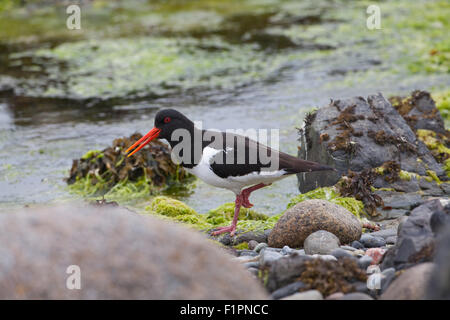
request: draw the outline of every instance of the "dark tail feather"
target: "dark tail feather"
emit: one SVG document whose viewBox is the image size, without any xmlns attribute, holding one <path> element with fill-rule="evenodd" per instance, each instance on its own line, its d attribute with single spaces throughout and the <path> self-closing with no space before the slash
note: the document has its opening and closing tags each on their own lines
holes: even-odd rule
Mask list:
<svg viewBox="0 0 450 320">
<path fill-rule="evenodd" d="M 289 167 L 284 169 L 291 173 L 309 172 L 318 171 L 337 171 L 335 168 L 315 162 L 298 159 L 295 159 L 295 162 L 290 163 Z"/>
</svg>

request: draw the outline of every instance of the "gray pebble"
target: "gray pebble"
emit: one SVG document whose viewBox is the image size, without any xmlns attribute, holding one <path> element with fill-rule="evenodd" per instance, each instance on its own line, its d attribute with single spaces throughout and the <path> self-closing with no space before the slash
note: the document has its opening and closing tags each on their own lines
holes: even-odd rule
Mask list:
<svg viewBox="0 0 450 320">
<path fill-rule="evenodd" d="M 244 263 L 244 266 L 247 268 L 259 268 L 260 264 L 259 262 L 253 261 L 255 262 L 250 262 Z"/>
<path fill-rule="evenodd" d="M 317 290 L 308 290 L 310 291 L 299 292 L 289 296 L 283 298 L 283 300 L 323 300 L 323 297 L 321 293 Z"/>
<path fill-rule="evenodd" d="M 391 237 L 386 238 L 386 243 L 389 244 L 396 244 L 397 240 L 397 236 L 389 236 Z"/>
<path fill-rule="evenodd" d="M 343 258 L 354 258 L 354 256 L 348 251 L 341 248 L 336 248 L 338 249 L 334 249 L 330 254 L 338 259 Z"/>
<path fill-rule="evenodd" d="M 358 292 L 354 292 L 346 294 L 342 297 L 338 300 L 374 300 L 372 297 L 364 293 Z"/>
<path fill-rule="evenodd" d="M 354 240 L 356 241 L 353 241 L 351 245 L 352 245 L 353 248 L 358 249 L 365 249 L 364 245 L 360 243 L 361 242 Z"/>
<path fill-rule="evenodd" d="M 341 245 L 343 246 L 340 246 L 340 248 L 348 251 L 355 251 L 356 249 L 356 248 L 349 246 L 345 245 Z"/>
<path fill-rule="evenodd" d="M 372 263 L 372 257 L 365 255 L 358 259 L 358 265 L 361 269 L 366 270 L 368 266 Z"/>
<path fill-rule="evenodd" d="M 263 242 L 261 243 L 259 243 L 253 250 L 258 253 L 263 249 L 268 247 L 268 244 Z"/>
<path fill-rule="evenodd" d="M 247 269 L 249 272 L 255 276 L 258 276 L 259 272 L 259 269 L 251 267 Z"/>
<path fill-rule="evenodd" d="M 254 250 L 258 244 L 259 243 L 255 240 L 250 240 L 248 243 L 248 247 L 250 250 Z"/>
<path fill-rule="evenodd" d="M 384 238 L 376 236 L 373 236 L 369 234 L 363 234 L 360 239 L 359 242 L 365 246 L 367 248 L 369 248 L 382 247 L 386 245 L 386 241 Z"/>
<path fill-rule="evenodd" d="M 260 257 L 259 262 L 261 266 L 265 266 L 277 260 L 283 256 L 282 254 L 274 251 L 268 250 L 263 250 L 260 255 Z"/>
<path fill-rule="evenodd" d="M 334 249 L 339 248 L 340 242 L 338 238 L 333 234 L 329 232 L 324 230 L 320 230 L 315 232 L 311 234 L 305 239 L 304 244 L 304 249 L 306 253 L 311 255 L 316 254 L 330 254 Z"/>
<path fill-rule="evenodd" d="M 305 288 L 306 285 L 302 282 L 301 281 L 297 281 L 276 290 L 271 295 L 273 299 L 280 299 L 287 296 L 291 295 L 299 291 L 300 289 Z"/>
</svg>

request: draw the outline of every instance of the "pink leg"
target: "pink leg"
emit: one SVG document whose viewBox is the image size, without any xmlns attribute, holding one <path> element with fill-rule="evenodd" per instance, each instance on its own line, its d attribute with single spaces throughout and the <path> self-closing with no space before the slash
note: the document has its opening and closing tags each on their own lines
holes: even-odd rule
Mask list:
<svg viewBox="0 0 450 320">
<path fill-rule="evenodd" d="M 238 220 L 240 208 L 242 204 L 243 200 L 242 193 L 238 195 L 236 195 L 234 217 L 231 226 L 225 227 L 220 227 L 215 231 L 211 234 L 214 236 L 227 232 L 230 232 L 230 236 L 234 236 L 234 234 L 236 230 L 236 225 Z"/>
<path fill-rule="evenodd" d="M 243 198 L 243 201 L 242 206 L 246 207 L 244 208 L 249 208 L 253 207 L 253 204 L 250 203 L 248 198 L 252 192 L 259 189 L 271 185 L 269 184 L 265 184 L 261 183 L 245 189 L 241 191 L 241 194 Z"/>
</svg>

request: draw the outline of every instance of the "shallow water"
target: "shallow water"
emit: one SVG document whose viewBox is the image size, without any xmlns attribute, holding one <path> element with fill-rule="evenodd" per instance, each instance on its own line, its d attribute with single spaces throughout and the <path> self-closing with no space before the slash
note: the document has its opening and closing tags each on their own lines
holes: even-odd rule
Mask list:
<svg viewBox="0 0 450 320">
<path fill-rule="evenodd" d="M 280 150 L 296 155 L 298 145 L 296 127 L 301 127 L 304 114 L 312 108 L 327 104 L 330 100 L 356 95 L 361 96 L 381 92 L 385 95 L 406 94 L 415 89 L 435 90 L 450 87 L 449 72 L 429 72 L 411 73 L 408 66 L 415 57 L 406 55 L 402 43 L 393 46 L 388 37 L 410 41 L 412 29 L 387 24 L 384 30 L 370 32 L 365 29 L 365 6 L 352 4 L 346 9 L 341 2 L 320 1 L 318 5 L 304 1 L 264 2 L 244 1 L 245 6 L 239 11 L 233 1 L 221 7 L 214 1 L 196 1 L 188 5 L 182 1 L 171 1 L 165 6 L 158 2 L 150 4 L 146 4 L 138 15 L 135 9 L 125 8 L 119 16 L 115 10 L 117 22 L 109 34 L 101 19 L 88 18 L 87 28 L 98 23 L 98 29 L 62 38 L 60 33 L 42 28 L 37 41 L 25 42 L 14 36 L 0 33 L 0 86 L 6 83 L 11 90 L 0 91 L 0 207 L 4 208 L 72 199 L 64 181 L 73 159 L 81 157 L 88 150 L 105 148 L 116 138 L 138 132 L 145 133 L 152 127 L 154 114 L 163 107 L 177 108 L 194 120 L 203 121 L 204 128 L 273 128 L 280 129 Z M 146 48 L 129 53 L 130 57 L 109 56 L 101 50 L 108 47 L 100 36 L 102 32 L 108 37 L 121 36 L 130 48 L 155 37 L 169 39 L 188 38 L 204 40 L 187 51 L 185 44 L 161 45 L 158 50 L 164 57 L 161 63 L 144 70 L 132 63 L 140 52 L 149 52 Z M 284 210 L 289 199 L 298 193 L 296 176 L 292 176 L 253 194 L 251 200 L 257 210 L 271 215 Z M 210 187 L 198 180 L 192 195 L 180 198 L 200 212 L 205 212 L 223 203 L 235 200 L 232 192 Z M 82 43 L 84 58 L 104 63 L 99 71 L 84 63 L 83 74 L 78 74 L 80 57 L 71 51 L 76 45 L 75 40 L 88 41 L 94 39 L 96 56 Z M 392 10 L 404 10 L 408 1 L 395 1 Z M 146 76 L 167 71 L 171 71 L 142 84 Z M 165 50 L 174 50 L 174 62 L 168 59 Z M 425 28 L 418 31 L 418 38 L 430 32 Z M 203 60 L 203 65 L 192 64 L 197 58 Z M 186 59 L 177 63 L 177 52 Z M 122 72 L 120 66 L 129 67 L 131 72 Z M 102 74 L 110 71 L 108 81 Z M 64 49 L 64 59 L 57 55 Z M 28 36 L 29 30 L 23 28 L 22 32 Z M 102 17 L 108 23 L 111 17 Z M 224 53 L 218 58 L 217 51 Z"/>
</svg>

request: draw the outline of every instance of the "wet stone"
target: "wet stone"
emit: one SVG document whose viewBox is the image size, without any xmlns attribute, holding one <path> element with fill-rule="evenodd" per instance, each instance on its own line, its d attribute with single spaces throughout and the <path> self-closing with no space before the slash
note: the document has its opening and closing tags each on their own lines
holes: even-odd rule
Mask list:
<svg viewBox="0 0 450 320">
<path fill-rule="evenodd" d="M 372 257 L 365 255 L 358 259 L 358 265 L 361 269 L 366 270 L 371 264 L 373 260 Z"/>
<path fill-rule="evenodd" d="M 280 299 L 287 296 L 291 295 L 306 287 L 304 283 L 300 281 L 296 281 L 274 291 L 271 296 L 274 299 Z"/>
<path fill-rule="evenodd" d="M 356 241 L 351 242 L 353 243 L 351 244 L 353 248 L 358 249 L 365 249 L 364 245 L 358 241 L 354 240 Z"/>
<path fill-rule="evenodd" d="M 370 234 L 363 234 L 360 240 L 358 241 L 361 243 L 367 248 L 382 247 L 386 245 L 386 241 L 381 237 L 374 236 Z"/>
</svg>

